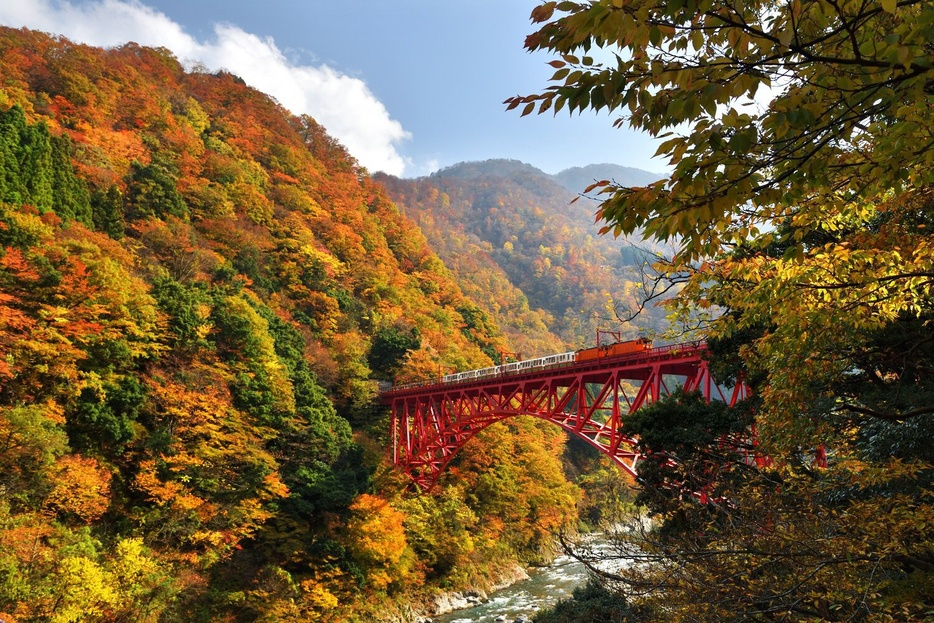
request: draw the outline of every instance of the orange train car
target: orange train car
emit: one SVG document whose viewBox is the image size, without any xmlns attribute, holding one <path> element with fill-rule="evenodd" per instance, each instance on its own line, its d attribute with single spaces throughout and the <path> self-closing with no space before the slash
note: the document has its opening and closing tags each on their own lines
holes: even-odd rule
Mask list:
<svg viewBox="0 0 934 623">
<path fill-rule="evenodd" d="M 579 350 L 576 354 L 576 361 L 580 362 L 613 357 L 617 357 L 629 354 L 641 352 L 652 349 L 652 341 L 644 338 L 639 339 L 599 346 L 597 347 Z"/>
</svg>

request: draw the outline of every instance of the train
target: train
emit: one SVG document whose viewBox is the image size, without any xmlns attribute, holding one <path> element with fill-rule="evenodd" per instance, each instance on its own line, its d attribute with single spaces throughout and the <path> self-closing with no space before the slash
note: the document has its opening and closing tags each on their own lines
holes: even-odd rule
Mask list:
<svg viewBox="0 0 934 623">
<path fill-rule="evenodd" d="M 550 355 L 534 359 L 522 360 L 485 368 L 449 374 L 442 377 L 442 383 L 454 383 L 488 377 L 510 375 L 562 365 L 608 358 L 612 358 L 639 353 L 652 349 L 652 341 L 644 338 L 625 341 L 574 351 Z"/>
</svg>

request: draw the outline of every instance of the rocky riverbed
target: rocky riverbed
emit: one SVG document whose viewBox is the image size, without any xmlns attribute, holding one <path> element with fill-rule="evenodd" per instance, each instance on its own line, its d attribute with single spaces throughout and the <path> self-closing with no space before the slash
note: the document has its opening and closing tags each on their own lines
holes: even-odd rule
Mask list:
<svg viewBox="0 0 934 623">
<path fill-rule="evenodd" d="M 512 623 L 518 621 L 529 622 L 535 612 L 570 596 L 574 589 L 586 581 L 587 572 L 583 565 L 566 556 L 559 556 L 549 566 L 532 569 L 506 587 L 487 593 L 479 592 L 463 594 L 461 599 L 450 601 L 450 605 L 461 604 L 465 606 L 443 612 L 437 611 L 431 618 L 432 623 Z"/>
</svg>

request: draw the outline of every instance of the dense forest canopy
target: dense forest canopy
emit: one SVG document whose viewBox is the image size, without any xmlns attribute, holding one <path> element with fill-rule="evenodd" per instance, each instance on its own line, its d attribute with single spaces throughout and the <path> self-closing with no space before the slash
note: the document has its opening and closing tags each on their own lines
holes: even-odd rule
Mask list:
<svg viewBox="0 0 934 623">
<path fill-rule="evenodd" d="M 489 313 L 467 296 L 421 234 L 347 152 L 311 118 L 295 116 L 230 73 L 186 72 L 169 51 L 130 44 L 105 50 L 26 30 L 2 29 L 0 37 L 0 617 L 7 621 L 369 621 L 404 614 L 433 591 L 485 585 L 511 563 L 548 558 L 554 531 L 575 521 L 582 492 L 563 472 L 564 434 L 535 421 L 517 420 L 479 434 L 432 495 L 410 496 L 384 461 L 386 416 L 375 400 L 379 380 L 435 377 L 442 369 L 483 367 L 512 347 Z"/>
<path fill-rule="evenodd" d="M 672 307 L 695 321 L 708 339 L 721 381 L 743 375 L 756 391 L 753 402 L 725 414 L 686 395 L 630 420 L 628 430 L 657 461 L 647 461 L 641 476 L 646 484 L 681 483 L 679 488 L 644 486 L 642 500 L 661 525 L 642 542 L 645 562 L 618 577 L 668 621 L 923 621 L 934 613 L 934 459 L 929 441 L 934 430 L 934 371 L 931 367 L 934 312 L 934 222 L 934 4 L 920 0 L 752 2 L 633 0 L 541 3 L 531 14 L 537 29 L 525 42 L 528 49 L 554 53 L 552 83 L 543 92 L 511 98 L 507 105 L 522 112 L 609 110 L 618 121 L 665 139 L 658 149 L 673 169 L 668 180 L 627 188 L 606 179 L 595 184 L 607 233 L 637 232 L 676 244 L 677 254 L 658 268 L 686 283 Z M 717 441 L 754 423 L 763 466 L 748 465 Z M 815 467 L 813 460 L 823 446 L 828 452 L 827 468 Z M 672 427 L 684 418 L 708 423 L 702 427 Z M 705 496 L 680 496 L 683 491 L 703 491 Z"/>
</svg>

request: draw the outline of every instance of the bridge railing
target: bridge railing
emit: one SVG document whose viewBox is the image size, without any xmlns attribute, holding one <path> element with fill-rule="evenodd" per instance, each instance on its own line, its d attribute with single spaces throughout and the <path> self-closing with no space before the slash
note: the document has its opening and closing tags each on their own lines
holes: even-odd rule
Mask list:
<svg viewBox="0 0 934 623">
<path fill-rule="evenodd" d="M 516 376 L 547 370 L 549 371 L 556 370 L 571 369 L 581 366 L 582 362 L 574 361 L 573 362 L 553 364 L 530 370 L 514 371 L 505 371 L 495 374 L 461 380 L 444 382 L 442 377 L 393 385 L 387 390 L 380 392 L 384 395 L 425 387 L 444 386 L 456 386 L 485 380 Z M 700 340 L 660 346 L 643 351 L 638 351 L 616 356 L 587 361 L 586 364 L 592 364 L 598 361 L 603 363 L 625 361 L 631 361 L 635 363 L 662 358 L 667 355 L 674 356 L 683 351 L 691 352 L 705 348 L 705 342 Z"/>
</svg>

